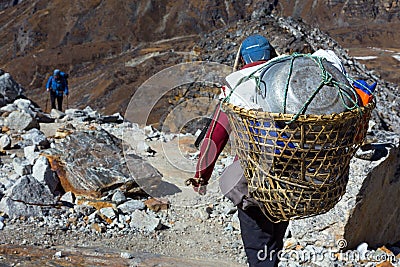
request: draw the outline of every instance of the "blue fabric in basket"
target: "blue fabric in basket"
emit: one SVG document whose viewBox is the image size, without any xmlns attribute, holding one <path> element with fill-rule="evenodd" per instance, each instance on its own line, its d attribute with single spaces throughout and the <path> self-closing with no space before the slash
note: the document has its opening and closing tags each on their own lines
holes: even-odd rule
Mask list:
<svg viewBox="0 0 400 267">
<path fill-rule="evenodd" d="M 266 141 L 263 136 L 267 136 L 267 132 L 265 129 L 261 129 L 253 127 L 250 126 L 253 126 L 260 127 L 262 123 L 258 122 L 250 121 L 250 125 L 249 129 L 251 134 L 253 134 L 253 138 L 256 142 L 260 144 L 264 144 L 265 143 L 270 145 L 274 145 L 274 144 L 273 140 L 267 139 Z M 281 141 L 277 140 L 279 141 L 276 141 L 276 145 L 280 147 L 285 147 L 285 142 Z M 269 136 L 276 137 L 278 137 L 278 133 L 274 131 L 269 131 Z M 290 142 L 286 145 L 290 148 L 295 148 L 296 146 L 291 142 Z M 263 125 L 265 127 L 271 127 L 271 123 L 269 122 L 264 122 Z M 281 154 L 281 150 L 279 148 L 275 148 L 275 153 L 277 154 Z M 290 138 L 284 133 L 282 133 L 281 136 L 282 138 L 286 139 Z M 275 124 L 275 128 L 279 129 L 279 126 Z M 261 146 L 262 149 L 265 146 Z"/>
</svg>

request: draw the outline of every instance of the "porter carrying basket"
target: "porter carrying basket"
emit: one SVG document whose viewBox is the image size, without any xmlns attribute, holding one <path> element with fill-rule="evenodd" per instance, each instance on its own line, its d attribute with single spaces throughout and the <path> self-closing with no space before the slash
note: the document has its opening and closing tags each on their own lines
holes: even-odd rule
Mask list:
<svg viewBox="0 0 400 267">
<path fill-rule="evenodd" d="M 345 192 L 348 180 L 350 160 L 359 146 L 364 140 L 372 110 L 375 106 L 374 101 L 363 107 L 358 106 L 352 110 L 339 113 L 328 114 L 289 114 L 250 110 L 232 104 L 224 100 L 221 105 L 229 119 L 234 137 L 234 147 L 248 183 L 249 195 L 262 204 L 273 221 L 284 221 L 312 216 L 326 212 L 335 206 Z"/>
</svg>

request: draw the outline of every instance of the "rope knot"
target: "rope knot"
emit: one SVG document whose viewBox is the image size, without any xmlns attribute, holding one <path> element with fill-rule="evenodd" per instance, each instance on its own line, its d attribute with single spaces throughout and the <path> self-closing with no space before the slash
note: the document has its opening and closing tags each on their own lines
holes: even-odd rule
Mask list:
<svg viewBox="0 0 400 267">
<path fill-rule="evenodd" d="M 327 71 L 324 68 L 322 72 L 321 70 L 322 81 L 320 82 L 325 85 L 332 85 L 334 80 L 332 74 Z"/>
</svg>

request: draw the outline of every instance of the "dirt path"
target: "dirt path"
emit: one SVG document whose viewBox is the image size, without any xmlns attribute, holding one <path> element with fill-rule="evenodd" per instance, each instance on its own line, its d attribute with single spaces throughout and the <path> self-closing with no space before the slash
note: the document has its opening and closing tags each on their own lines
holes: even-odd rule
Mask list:
<svg viewBox="0 0 400 267">
<path fill-rule="evenodd" d="M 77 267 L 84 266 L 144 266 L 142 267 L 151 266 L 200 266 L 204 267 L 225 266 L 242 266 L 237 264 L 225 261 L 215 260 L 210 259 L 171 257 L 147 253 L 141 253 L 126 251 L 121 251 L 113 248 L 97 247 L 72 247 L 58 246 L 45 249 L 33 246 L 12 246 L 0 245 L 0 266 L 73 266 Z"/>
</svg>

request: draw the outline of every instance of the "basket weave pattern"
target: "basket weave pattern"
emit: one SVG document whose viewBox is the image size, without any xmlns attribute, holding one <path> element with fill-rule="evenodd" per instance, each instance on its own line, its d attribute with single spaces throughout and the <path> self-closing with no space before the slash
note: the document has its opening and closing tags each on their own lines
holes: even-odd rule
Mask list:
<svg viewBox="0 0 400 267">
<path fill-rule="evenodd" d="M 302 115 L 293 122 L 288 124 L 295 115 L 247 110 L 225 102 L 222 107 L 229 118 L 234 136 L 234 146 L 248 183 L 250 195 L 264 205 L 268 213 L 278 221 L 308 217 L 326 212 L 336 204 L 344 193 L 348 180 L 350 160 L 359 146 L 364 140 L 374 103 L 369 104 L 359 110 L 348 111 L 339 114 L 323 115 Z"/>
</svg>

